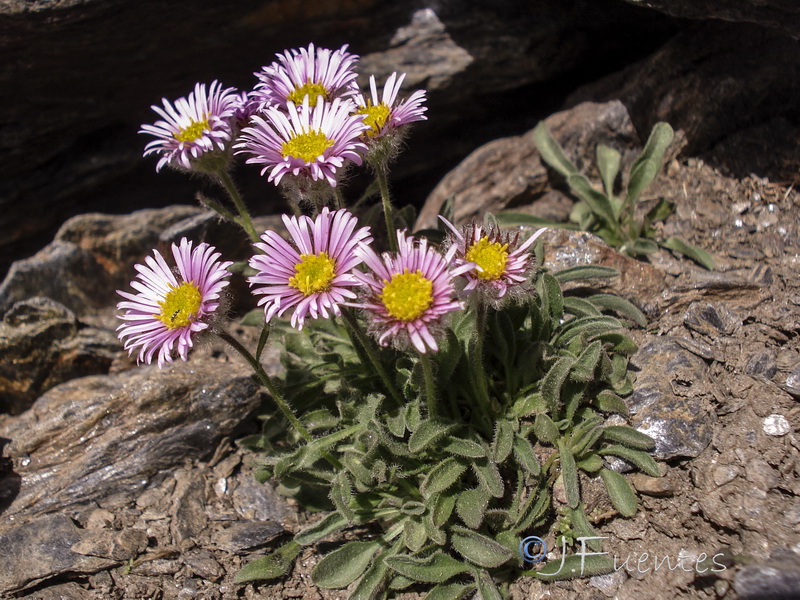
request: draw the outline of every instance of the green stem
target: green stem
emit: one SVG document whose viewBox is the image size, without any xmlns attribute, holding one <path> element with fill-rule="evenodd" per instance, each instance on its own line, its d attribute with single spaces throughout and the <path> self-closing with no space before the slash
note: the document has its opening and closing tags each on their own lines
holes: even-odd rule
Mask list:
<svg viewBox="0 0 800 600">
<path fill-rule="evenodd" d="M 486 323 L 487 309 L 485 304 L 479 303 L 476 309 L 476 332 L 473 347 L 472 360 L 478 400 L 482 413 L 484 419 L 491 421 L 491 403 L 488 392 L 488 387 L 483 358 L 483 344 L 485 335 Z"/>
<path fill-rule="evenodd" d="M 430 359 L 427 353 L 419 353 L 421 364 L 422 364 L 426 393 L 429 418 L 440 418 L 441 414 L 433 371 Z"/>
<path fill-rule="evenodd" d="M 374 344 L 359 324 L 352 311 L 348 307 L 343 307 L 342 314 L 347 325 L 348 333 L 356 338 L 357 342 L 364 350 L 372 367 L 383 383 L 389 394 L 400 407 L 404 404 L 403 399 L 393 382 L 389 376 L 379 358 Z"/>
<path fill-rule="evenodd" d="M 239 213 L 240 217 L 238 221 L 253 242 L 258 242 L 259 238 L 249 213 L 231 177 L 227 170 L 222 170 L 216 174 L 219 183 L 228 193 Z"/>
<path fill-rule="evenodd" d="M 308 443 L 313 441 L 312 436 L 295 415 L 291 407 L 263 369 L 261 364 L 241 343 L 225 330 L 212 326 L 211 331 L 236 350 L 250 365 L 253 369 L 259 382 L 267 389 L 283 414 L 303 439 Z M 340 470 L 344 467 L 336 458 L 325 452 L 321 455 L 336 469 Z"/>
<path fill-rule="evenodd" d="M 388 184 L 387 172 L 385 167 L 378 167 L 376 170 L 376 176 L 382 200 L 385 219 L 390 250 L 394 253 L 398 251 L 397 237 L 393 217 L 393 212 L 390 194 Z"/>
</svg>

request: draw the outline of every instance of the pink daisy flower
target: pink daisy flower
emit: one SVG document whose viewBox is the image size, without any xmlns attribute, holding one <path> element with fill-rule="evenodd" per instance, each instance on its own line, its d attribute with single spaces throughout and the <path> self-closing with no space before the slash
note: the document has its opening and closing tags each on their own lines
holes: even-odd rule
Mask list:
<svg viewBox="0 0 800 600">
<path fill-rule="evenodd" d="M 198 83 L 188 97 L 177 99 L 173 105 L 167 98 L 162 99 L 163 108 L 155 105 L 150 107 L 164 119 L 151 124 L 143 124 L 139 132 L 155 136 L 156 139 L 148 143 L 145 148 L 144 157 L 154 153 L 161 155 L 156 167 L 157 172 L 166 165 L 190 170 L 199 166 L 198 161 L 211 153 L 221 154 L 225 152 L 232 139 L 232 128 L 231 123 L 240 100 L 234 88 L 223 89 L 218 82 L 214 80 L 206 93 L 206 85 Z"/>
<path fill-rule="evenodd" d="M 353 69 L 358 57 L 346 51 L 347 45 L 335 51 L 322 48 L 315 48 L 312 43 L 307 47 L 278 54 L 278 60 L 255 74 L 260 81 L 253 92 L 265 108 L 275 106 L 284 109 L 289 102 L 299 106 L 308 96 L 311 107 L 315 106 L 320 96 L 328 102 L 340 97 L 350 97 L 359 91 L 355 82 L 357 75 Z"/>
<path fill-rule="evenodd" d="M 511 289 L 524 293 L 522 285 L 526 280 L 533 265 L 530 247 L 547 228 L 539 229 L 523 243 L 519 244 L 519 232 L 512 236 L 493 229 L 484 232 L 480 225 L 473 224 L 460 230 L 446 219 L 440 216 L 441 221 L 452 231 L 451 249 L 455 249 L 455 264 L 459 265 L 472 264 L 472 268 L 466 271 L 463 275 L 467 283 L 463 289 L 467 293 L 477 291 L 480 298 L 497 307 Z"/>
<path fill-rule="evenodd" d="M 177 351 L 178 356 L 185 361 L 189 350 L 193 344 L 191 336 L 208 328 L 210 319 L 218 308 L 221 291 L 228 285 L 228 268 L 232 263 L 219 261 L 220 254 L 210 245 L 201 242 L 193 251 L 191 242 L 183 237 L 179 246 L 172 243 L 172 251 L 176 264 L 176 271 L 171 270 L 160 253 L 155 249 L 152 255 L 145 258 L 146 265 L 135 265 L 138 275 L 131 285 L 138 293 L 118 292 L 125 300 L 118 304 L 118 310 L 125 311 L 118 317 L 125 322 L 118 327 L 118 336 L 124 343 L 124 347 L 131 354 L 138 349 L 137 362 L 151 363 L 157 351 L 159 368 L 173 361 L 173 351 Z"/>
<path fill-rule="evenodd" d="M 359 284 L 351 271 L 363 261 L 354 252 L 358 245 L 372 243 L 369 227 L 357 228 L 357 218 L 343 208 L 332 213 L 326 206 L 314 220 L 307 216 L 293 217 L 283 216 L 284 223 L 292 239 L 293 245 L 269 229 L 262 236 L 263 243 L 254 244 L 263 253 L 252 257 L 248 264 L 259 272 L 248 279 L 256 295 L 261 295 L 258 305 L 263 305 L 267 322 L 294 306 L 290 325 L 301 330 L 306 317 L 316 318 L 342 314 L 338 305 L 357 296 L 350 288 Z"/>
<path fill-rule="evenodd" d="M 369 246 L 361 244 L 355 252 L 370 269 L 372 273 L 355 272 L 356 277 L 367 289 L 367 295 L 364 302 L 352 305 L 369 311 L 372 321 L 371 329 L 381 345 L 388 346 L 390 341 L 399 347 L 408 347 L 409 343 L 421 353 L 438 350 L 435 334 L 441 325 L 442 317 L 453 311 L 463 309 L 464 304 L 453 297 L 455 292 L 452 278 L 474 266 L 470 264 L 450 269 L 457 248 L 453 247 L 445 256 L 429 246 L 425 237 L 418 241 L 399 230 L 397 234 L 399 251 L 395 256 L 385 252 L 380 258 Z"/>
<path fill-rule="evenodd" d="M 366 151 L 366 146 L 357 139 L 367 127 L 360 116 L 350 115 L 351 103 L 336 98 L 332 103 L 322 102 L 312 109 L 307 95 L 299 108 L 292 102 L 287 103 L 286 114 L 275 107 L 268 108 L 263 116 L 253 115 L 252 126 L 243 128 L 239 143 L 234 146 L 240 152 L 254 155 L 245 162 L 265 165 L 260 174 L 270 171 L 268 179 L 277 185 L 286 174 L 318 181 L 324 179 L 334 188 L 337 183 L 337 171 L 343 168 L 348 160 L 360 165 L 362 161 L 361 154 Z"/>
<path fill-rule="evenodd" d="M 417 90 L 406 99 L 398 103 L 395 102 L 406 74 L 401 74 L 398 78 L 396 72 L 390 75 L 385 84 L 381 98 L 379 97 L 374 75 L 370 77 L 371 98 L 366 99 L 360 93 L 355 100 L 357 106 L 356 113 L 365 115 L 363 120 L 369 127 L 365 134 L 370 138 L 379 137 L 389 133 L 395 133 L 403 126 L 409 123 L 428 119 L 424 114 L 427 109 L 423 104 L 425 100 L 425 90 Z"/>
</svg>

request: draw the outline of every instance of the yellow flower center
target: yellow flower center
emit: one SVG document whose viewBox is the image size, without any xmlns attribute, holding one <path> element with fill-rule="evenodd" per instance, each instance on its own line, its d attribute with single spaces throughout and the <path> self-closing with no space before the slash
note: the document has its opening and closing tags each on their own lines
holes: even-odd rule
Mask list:
<svg viewBox="0 0 800 600">
<path fill-rule="evenodd" d="M 374 136 L 380 133 L 391 113 L 390 107 L 384 103 L 373 105 L 369 101 L 367 105 L 358 109 L 355 114 L 361 114 L 365 115 L 364 119 L 364 123 L 370 127 L 366 132 L 368 136 Z"/>
<path fill-rule="evenodd" d="M 318 254 L 304 254 L 300 255 L 301 261 L 295 265 L 295 275 L 288 280 L 289 285 L 300 291 L 306 296 L 316 293 L 328 290 L 332 281 L 336 275 L 335 270 L 336 263 L 325 251 Z"/>
<path fill-rule="evenodd" d="M 188 326 L 195 318 L 200 308 L 202 299 L 199 289 L 193 283 L 183 282 L 178 287 L 173 287 L 166 295 L 163 301 L 159 303 L 161 310 L 160 314 L 154 316 L 164 323 L 168 329 L 175 329 Z"/>
<path fill-rule="evenodd" d="M 411 274 L 407 268 L 403 273 L 397 273 L 393 275 L 391 281 L 384 281 L 384 286 L 381 296 L 381 300 L 390 316 L 399 320 L 409 322 L 418 318 L 430 307 L 433 301 L 432 289 L 434 284 L 418 270 Z"/>
<path fill-rule="evenodd" d="M 179 131 L 173 134 L 173 137 L 180 142 L 193 142 L 202 136 L 205 130 L 210 128 L 208 117 L 202 121 L 192 121 L 191 124 Z"/>
<path fill-rule="evenodd" d="M 287 100 L 291 101 L 297 105 L 302 104 L 307 95 L 309 98 L 309 107 L 315 107 L 317 102 L 318 96 L 322 96 L 324 100 L 328 98 L 328 94 L 326 89 L 322 84 L 318 83 L 307 82 L 303 85 L 294 89 L 287 97 Z"/>
<path fill-rule="evenodd" d="M 311 163 L 324 153 L 325 150 L 334 144 L 334 140 L 327 138 L 322 132 L 316 131 L 312 131 L 297 135 L 291 139 L 283 143 L 281 149 L 281 155 L 285 158 L 289 156 L 300 159 L 307 163 Z"/>
<path fill-rule="evenodd" d="M 485 280 L 497 280 L 502 276 L 505 270 L 508 259 L 508 245 L 490 241 L 488 237 L 485 236 L 476 242 L 471 244 L 465 255 L 466 260 L 474 263 L 481 267 L 482 271 L 477 271 L 477 278 Z"/>
</svg>

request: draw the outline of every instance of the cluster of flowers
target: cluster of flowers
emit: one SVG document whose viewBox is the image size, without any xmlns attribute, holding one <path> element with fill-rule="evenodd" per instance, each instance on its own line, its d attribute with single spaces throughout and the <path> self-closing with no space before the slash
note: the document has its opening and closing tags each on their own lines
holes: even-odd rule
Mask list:
<svg viewBox="0 0 800 600">
<path fill-rule="evenodd" d="M 362 309 L 369 319 L 370 330 L 380 344 L 415 349 L 421 353 L 438 350 L 436 338 L 447 314 L 464 308 L 467 297 L 496 305 L 519 289 L 523 291 L 532 265 L 530 248 L 542 229 L 520 244 L 517 236 L 509 237 L 497 231 L 485 232 L 475 225 L 461 230 L 446 222 L 452 233 L 444 252 L 397 230 L 398 252 L 379 255 L 369 246 L 372 241 L 369 227 L 358 227 L 357 218 L 344 208 L 333 212 L 326 207 L 313 219 L 307 216 L 282 216 L 292 243 L 270 230 L 264 232 L 249 265 L 258 272 L 248 279 L 268 322 L 292 308 L 291 325 L 301 330 L 306 318 L 318 319 L 341 314 L 341 305 Z M 194 334 L 214 326 L 219 320 L 220 295 L 227 283 L 229 262 L 222 262 L 216 250 L 204 242 L 192 250 L 192 243 L 184 239 L 172 248 L 177 268 L 173 273 L 157 249 L 144 265 L 137 265 L 138 278 L 130 284 L 139 294 L 118 292 L 126 300 L 118 304 L 123 322 L 118 333 L 130 354 L 138 350 L 138 360 L 150 363 L 157 353 L 159 367 L 172 360 L 175 353 L 185 361 Z"/>
<path fill-rule="evenodd" d="M 190 95 L 173 103 L 163 98 L 163 107 L 151 107 L 163 118 L 154 124 L 143 125 L 140 132 L 157 138 L 147 144 L 144 154 L 160 154 L 157 171 L 165 166 L 210 173 L 226 168 L 232 153 L 248 155 L 246 162 L 263 165 L 261 173 L 277 185 L 287 174 L 306 182 L 326 182 L 335 188 L 343 168 L 350 162 L 361 165 L 363 160 L 385 160 L 398 150 L 405 124 L 425 119 L 425 91 L 418 90 L 402 101 L 398 101 L 398 94 L 405 75 L 391 74 L 379 96 L 374 75 L 370 79 L 370 97 L 364 97 L 356 82 L 357 56 L 348 52 L 346 45 L 335 51 L 311 46 L 278 54 L 278 60 L 255 74 L 259 82 L 251 92 L 239 92 L 233 88 L 223 88 L 216 80 L 208 87 L 198 83 Z"/>
</svg>

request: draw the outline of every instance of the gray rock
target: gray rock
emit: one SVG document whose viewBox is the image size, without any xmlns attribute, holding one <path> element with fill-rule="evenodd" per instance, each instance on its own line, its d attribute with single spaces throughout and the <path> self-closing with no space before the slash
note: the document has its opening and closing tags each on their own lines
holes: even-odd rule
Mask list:
<svg viewBox="0 0 800 600">
<path fill-rule="evenodd" d="M 704 302 L 694 302 L 689 307 L 684 316 L 684 324 L 690 329 L 714 339 L 715 339 L 721 334 L 732 334 L 741 323 L 741 320 L 734 316 L 726 306 L 722 304 L 715 304 Z"/>
<path fill-rule="evenodd" d="M 276 537 L 284 532 L 284 527 L 273 521 L 241 521 L 233 524 L 218 535 L 215 540 L 216 544 L 220 549 L 231 552 L 239 552 L 264 546 Z"/>
<path fill-rule="evenodd" d="M 710 443 L 717 418 L 704 396 L 709 383 L 706 365 L 702 360 L 685 350 L 673 340 L 665 337 L 656 339 L 646 344 L 634 356 L 631 361 L 639 370 L 633 393 L 627 400 L 632 414 L 632 424 L 638 429 L 654 438 L 656 443 L 654 457 L 665 460 L 680 457 L 697 457 Z"/>
<path fill-rule="evenodd" d="M 14 462 L 14 474 L 22 479 L 18 492 L 5 515 L 35 515 L 122 494 L 132 502 L 135 493 L 147 487 L 148 480 L 160 471 L 174 468 L 188 458 L 200 458 L 209 454 L 221 438 L 233 434 L 260 404 L 261 394 L 244 363 L 223 363 L 195 355 L 190 363 L 179 363 L 163 370 L 147 366 L 108 376 L 91 376 L 71 381 L 52 389 L 36 401 L 29 411 L 17 417 L 0 417 L 0 436 L 12 440 L 5 452 Z"/>
<path fill-rule="evenodd" d="M 93 573 L 117 564 L 114 560 L 84 555 L 72 550 L 72 546 L 81 540 L 81 532 L 65 514 L 46 516 L 33 522 L 10 527 L 0 533 L 0 546 L 3 550 L 3 567 L 0 571 L 0 593 L 5 594 L 19 591 L 65 572 L 76 573 Z"/>
<path fill-rule="evenodd" d="M 792 0 L 746 0 L 734 2 L 721 2 L 717 0 L 625 0 L 633 4 L 658 10 L 676 17 L 705 20 L 709 19 L 736 22 L 752 23 L 782 31 L 796 39 L 800 39 L 800 6 Z"/>
<path fill-rule="evenodd" d="M 740 600 L 793 600 L 800 597 L 800 557 L 793 551 L 786 549 L 781 549 L 772 553 L 769 560 L 762 564 L 748 565 L 735 572 L 734 587 L 739 596 Z"/>
<path fill-rule="evenodd" d="M 71 311 L 57 302 L 44 297 L 34 297 L 14 304 L 0 324 L 0 412 L 9 412 L 17 414 L 28 408 L 40 394 L 60 383 L 78 377 L 107 372 L 113 360 L 121 351 L 121 345 L 113 331 L 82 325 Z"/>
<path fill-rule="evenodd" d="M 144 210 L 128 215 L 85 214 L 70 219 L 59 230 L 53 242 L 30 258 L 15 262 L 0 286 L 0 314 L 6 313 L 15 303 L 33 296 L 44 296 L 59 302 L 79 316 L 117 302 L 116 290 L 127 286 L 134 273 L 133 264 L 138 262 L 156 246 L 163 230 L 178 221 L 203 212 L 198 208 L 186 206 L 174 206 L 157 210 Z"/>
<path fill-rule="evenodd" d="M 147 534 L 143 530 L 130 528 L 117 531 L 106 529 L 88 531 L 83 535 L 82 539 L 71 547 L 71 551 L 87 556 L 93 556 L 112 559 L 118 561 L 126 561 L 135 558 L 147 548 L 148 542 Z"/>
</svg>

